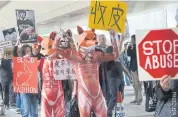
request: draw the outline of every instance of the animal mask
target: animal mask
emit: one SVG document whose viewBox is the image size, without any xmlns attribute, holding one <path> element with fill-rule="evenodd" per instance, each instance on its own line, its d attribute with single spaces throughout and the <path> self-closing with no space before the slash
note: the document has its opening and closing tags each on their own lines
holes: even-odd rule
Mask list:
<svg viewBox="0 0 178 117">
<path fill-rule="evenodd" d="M 59 33 L 57 33 L 54 39 L 57 40 L 59 40 L 59 44 L 58 47 L 63 48 L 70 48 L 70 42 L 73 42 L 72 37 L 72 32 L 69 30 L 68 29 L 65 33 L 65 31 L 61 29 Z"/>
<path fill-rule="evenodd" d="M 54 40 L 53 42 L 53 40 L 48 38 L 49 39 L 43 39 L 41 43 L 41 52 L 44 56 L 48 56 L 52 54 L 53 52 L 54 54 L 54 49 L 52 48 Z"/>
<path fill-rule="evenodd" d="M 79 26 L 77 26 L 77 28 L 79 35 L 78 43 L 80 47 L 90 47 L 95 45 L 96 43 L 96 34 L 94 33 L 95 31 L 95 29 L 93 29 L 85 31 Z"/>
</svg>

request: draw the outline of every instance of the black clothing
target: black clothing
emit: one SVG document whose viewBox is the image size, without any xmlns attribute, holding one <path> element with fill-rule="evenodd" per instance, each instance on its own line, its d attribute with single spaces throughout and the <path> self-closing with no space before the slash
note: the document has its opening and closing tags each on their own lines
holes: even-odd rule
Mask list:
<svg viewBox="0 0 178 117">
<path fill-rule="evenodd" d="M 170 91 L 167 92 L 163 91 L 159 83 L 158 87 L 157 85 L 156 92 L 156 94 L 158 101 L 156 108 L 155 117 L 178 117 L 178 95 L 177 97 L 178 91 L 178 80 L 171 80 L 171 87 Z"/>
<path fill-rule="evenodd" d="M 133 47 L 129 46 L 127 51 L 127 55 L 131 57 L 130 66 L 130 70 L 134 72 L 137 71 L 137 61 L 136 48 L 136 44 L 134 44 Z"/>
</svg>

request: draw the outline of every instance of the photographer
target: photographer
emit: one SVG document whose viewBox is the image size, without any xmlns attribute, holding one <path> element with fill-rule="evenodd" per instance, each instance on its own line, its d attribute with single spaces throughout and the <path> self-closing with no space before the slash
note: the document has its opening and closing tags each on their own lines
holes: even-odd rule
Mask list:
<svg viewBox="0 0 178 117">
<path fill-rule="evenodd" d="M 142 84 L 139 80 L 138 75 L 137 60 L 136 50 L 135 35 L 132 35 L 131 38 L 131 42 L 129 46 L 127 51 L 127 55 L 131 57 L 130 66 L 131 74 L 133 78 L 133 86 L 135 94 L 135 100 L 129 103 L 139 105 L 141 104 L 143 99 L 142 98 Z"/>
</svg>

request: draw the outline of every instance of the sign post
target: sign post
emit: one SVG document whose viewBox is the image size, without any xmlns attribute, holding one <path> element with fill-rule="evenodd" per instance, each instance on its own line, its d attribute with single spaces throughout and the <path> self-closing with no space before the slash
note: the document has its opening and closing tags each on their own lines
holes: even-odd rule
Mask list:
<svg viewBox="0 0 178 117">
<path fill-rule="evenodd" d="M 174 28 L 175 29 L 150 30 L 146 30 L 138 31 L 136 33 L 137 53 L 138 69 L 140 82 L 141 81 L 156 80 L 160 80 L 164 75 L 168 75 L 172 77 L 173 79 L 177 78 L 178 68 L 178 28 Z"/>
</svg>

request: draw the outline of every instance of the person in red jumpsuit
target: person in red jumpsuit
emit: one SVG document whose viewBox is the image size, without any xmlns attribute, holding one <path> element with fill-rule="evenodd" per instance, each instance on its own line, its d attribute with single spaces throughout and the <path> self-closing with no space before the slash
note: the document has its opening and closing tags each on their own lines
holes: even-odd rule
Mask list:
<svg viewBox="0 0 178 117">
<path fill-rule="evenodd" d="M 78 99 L 80 115 L 82 117 L 90 117 L 91 111 L 92 109 L 97 117 L 107 117 L 107 109 L 105 100 L 103 96 L 101 88 L 99 84 L 99 72 L 98 70 L 100 62 L 105 61 L 115 60 L 117 58 L 118 54 L 118 48 L 117 44 L 116 39 L 119 35 L 118 35 L 112 30 L 108 31 L 110 32 L 111 41 L 113 48 L 113 52 L 112 54 L 102 53 L 104 52 L 95 51 L 96 38 L 95 29 L 84 31 L 81 27 L 77 27 L 79 33 L 79 37 L 78 41 L 79 49 L 78 51 L 73 47 L 71 43 L 69 48 L 64 48 L 61 46 L 64 41 L 64 37 L 59 34 L 55 36 L 54 43 L 53 49 L 54 48 L 56 52 L 63 56 L 64 58 L 68 59 L 73 66 L 73 68 L 77 76 L 77 78 L 78 88 L 75 88 L 73 95 L 74 96 L 77 92 L 78 96 Z M 73 85 L 77 86 L 76 81 Z M 70 32 L 70 36 L 72 37 L 72 33 L 69 31 Z M 65 42 L 69 42 L 72 40 L 68 40 Z"/>
<path fill-rule="evenodd" d="M 57 60 L 57 53 L 52 49 L 53 41 L 53 40 L 49 38 L 50 39 L 44 39 L 41 43 L 41 52 L 44 56 L 45 55 L 42 71 L 42 77 L 43 81 L 42 90 L 41 98 L 42 96 L 41 105 L 41 117 L 64 117 L 64 104 L 65 106 L 64 97 L 64 93 L 62 88 L 62 84 L 60 80 L 55 80 L 54 77 L 53 62 L 56 58 Z"/>
</svg>

